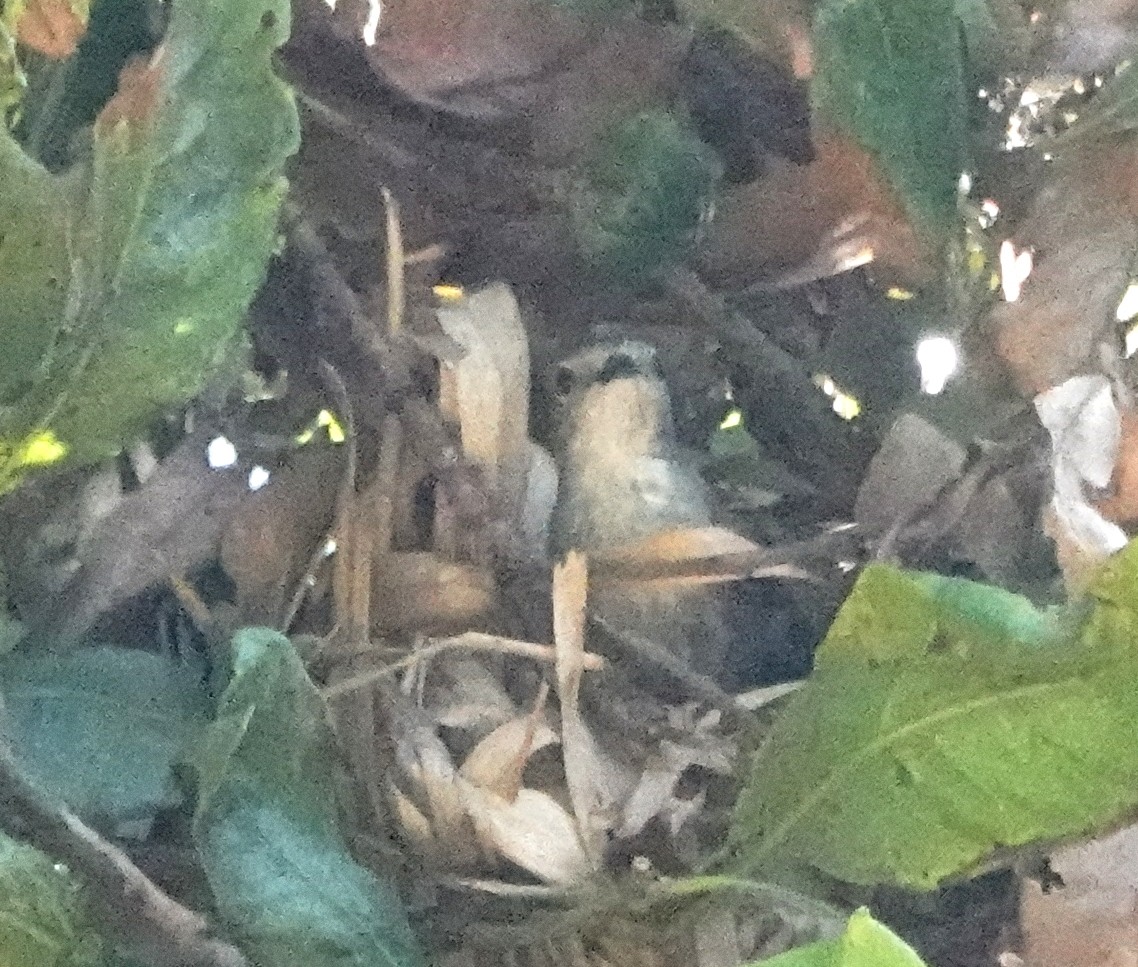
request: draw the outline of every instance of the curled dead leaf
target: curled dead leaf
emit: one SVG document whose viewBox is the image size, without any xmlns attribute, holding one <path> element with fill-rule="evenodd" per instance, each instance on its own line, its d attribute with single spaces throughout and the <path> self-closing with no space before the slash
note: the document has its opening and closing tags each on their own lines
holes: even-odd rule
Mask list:
<svg viewBox="0 0 1138 967">
<path fill-rule="evenodd" d="M 570 885 L 580 882 L 588 876 L 592 867 L 578 837 L 577 827 L 572 816 L 548 794 L 522 787 L 512 802 L 460 780 L 464 801 L 483 848 L 506 859 L 548 883 Z"/>
<path fill-rule="evenodd" d="M 520 793 L 522 776 L 526 764 L 532 755 L 541 749 L 558 742 L 558 735 L 539 717 L 532 714 L 514 718 L 502 724 L 481 740 L 467 756 L 459 770 L 460 776 L 481 788 L 500 796 L 508 801 L 513 800 Z"/>
<path fill-rule="evenodd" d="M 933 277 L 932 254 L 917 235 L 902 206 L 871 156 L 848 137 L 825 130 L 815 132 L 815 161 L 803 166 L 783 163 L 764 177 L 725 193 L 698 256 L 701 274 L 718 284 L 731 287 L 780 287 L 800 284 L 833 275 L 873 261 L 881 281 L 916 289 Z"/>
</svg>

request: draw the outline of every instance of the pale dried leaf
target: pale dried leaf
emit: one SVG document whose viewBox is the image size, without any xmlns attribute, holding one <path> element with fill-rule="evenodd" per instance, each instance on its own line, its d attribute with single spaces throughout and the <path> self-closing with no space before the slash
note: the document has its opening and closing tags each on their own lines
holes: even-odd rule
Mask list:
<svg viewBox="0 0 1138 967">
<path fill-rule="evenodd" d="M 445 334 L 462 346 L 466 354 L 458 363 L 443 364 L 444 390 L 439 407 L 459 425 L 464 454 L 485 469 L 491 482 L 495 482 L 505 459 L 522 453 L 528 449 L 529 352 L 526 334 L 517 303 L 510 288 L 502 283 L 497 283 L 452 303 L 443 304 L 437 311 L 438 322 Z"/>
<path fill-rule="evenodd" d="M 568 790 L 582 842 L 593 865 L 600 867 L 605 834 L 610 822 L 608 815 L 614 805 L 600 779 L 604 772 L 595 742 L 581 715 L 579 705 L 579 689 L 584 668 L 587 588 L 588 578 L 586 557 L 577 551 L 570 551 L 563 562 L 555 567 L 553 577 L 553 621 L 556 656 L 557 685 L 562 717 L 562 749 Z"/>
<path fill-rule="evenodd" d="M 560 741 L 555 732 L 539 717 L 529 715 L 517 717 L 504 723 L 480 741 L 468 755 L 459 770 L 459 774 L 474 785 L 510 801 L 516 797 L 520 789 L 522 773 L 530 757 L 539 750 Z"/>
<path fill-rule="evenodd" d="M 548 883 L 566 885 L 578 883 L 588 876 L 593 867 L 581 844 L 573 817 L 551 797 L 539 791 L 523 788 L 512 802 L 459 779 L 469 814 L 484 849 L 506 859 Z"/>
<path fill-rule="evenodd" d="M 1105 487 L 1113 476 L 1121 432 L 1121 424 L 1109 382 L 1102 376 L 1075 377 L 1036 397 L 1035 404 L 1041 421 L 1052 436 L 1053 494 L 1048 525 L 1049 534 L 1055 540 L 1068 588 L 1078 588 L 1093 566 L 1126 544 L 1126 535 L 1117 525 L 1107 519 L 1089 502 L 1086 487 Z"/>
</svg>

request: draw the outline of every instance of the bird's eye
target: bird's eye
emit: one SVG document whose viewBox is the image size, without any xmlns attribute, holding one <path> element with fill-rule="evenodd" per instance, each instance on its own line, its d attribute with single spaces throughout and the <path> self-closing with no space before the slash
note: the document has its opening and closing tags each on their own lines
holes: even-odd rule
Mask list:
<svg viewBox="0 0 1138 967">
<path fill-rule="evenodd" d="M 598 375 L 598 382 L 606 383 L 625 378 L 634 377 L 642 375 L 640 367 L 634 359 L 625 353 L 618 352 L 609 357 Z"/>
<path fill-rule="evenodd" d="M 573 388 L 574 380 L 574 375 L 572 370 L 567 366 L 559 366 L 554 379 L 554 389 L 557 395 L 564 397 L 569 395 Z"/>
</svg>

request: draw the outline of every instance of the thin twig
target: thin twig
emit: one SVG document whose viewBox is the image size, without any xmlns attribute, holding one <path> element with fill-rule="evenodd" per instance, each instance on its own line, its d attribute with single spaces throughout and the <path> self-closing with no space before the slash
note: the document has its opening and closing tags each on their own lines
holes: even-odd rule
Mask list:
<svg viewBox="0 0 1138 967">
<path fill-rule="evenodd" d="M 95 913 L 102 921 L 103 933 L 132 957 L 156 967 L 247 967 L 248 961 L 237 948 L 213 935 L 206 918 L 176 902 L 146 877 L 122 851 L 101 837 L 67 809 L 55 803 L 23 775 L 8 748 L 0 748 L 0 826 L 61 862 L 86 883 Z"/>
<path fill-rule="evenodd" d="M 444 652 L 454 650 L 483 651 L 515 655 L 550 664 L 555 662 L 555 651 L 551 646 L 515 639 L 505 638 L 478 632 L 468 632 L 451 638 L 429 639 L 427 644 L 406 657 L 384 667 L 357 674 L 322 689 L 323 696 L 330 700 L 352 691 L 366 688 L 396 675 Z M 583 666 L 586 670 L 599 670 L 605 667 L 604 657 L 588 652 L 584 657 Z"/>
</svg>

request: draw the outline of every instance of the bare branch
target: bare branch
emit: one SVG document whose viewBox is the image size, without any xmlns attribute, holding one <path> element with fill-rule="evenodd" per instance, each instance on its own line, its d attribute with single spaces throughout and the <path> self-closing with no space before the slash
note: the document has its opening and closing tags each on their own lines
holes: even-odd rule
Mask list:
<svg viewBox="0 0 1138 967">
<path fill-rule="evenodd" d="M 99 918 L 104 934 L 126 953 L 153 967 L 247 967 L 248 961 L 237 948 L 213 935 L 208 922 L 198 913 L 183 906 L 159 889 L 124 853 L 35 786 L 22 773 L 7 746 L 0 749 L 0 827 L 64 863 L 87 884 L 94 914 Z"/>
</svg>

